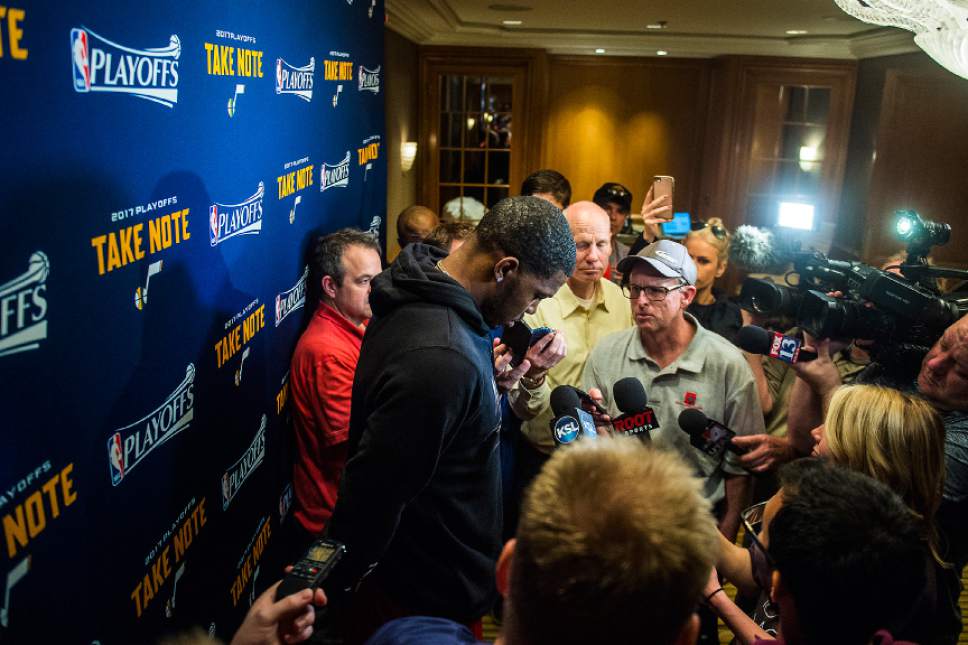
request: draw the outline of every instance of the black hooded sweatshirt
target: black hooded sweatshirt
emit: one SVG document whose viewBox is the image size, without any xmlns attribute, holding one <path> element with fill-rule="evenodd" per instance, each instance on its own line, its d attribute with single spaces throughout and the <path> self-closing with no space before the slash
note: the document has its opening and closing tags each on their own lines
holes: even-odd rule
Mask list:
<svg viewBox="0 0 968 645">
<path fill-rule="evenodd" d="M 413 244 L 404 249 L 392 265 L 373 280 L 370 301 L 374 315 L 365 334 L 353 386 L 347 462 L 328 535 L 347 544 L 347 553 L 340 565 L 338 579 L 352 584 L 374 563 L 378 564 L 372 574 L 383 591 L 413 614 L 440 616 L 464 622 L 477 619 L 491 608 L 495 599 L 494 570 L 501 546 L 501 487 L 499 457 L 500 402 L 493 376 L 492 349 L 488 327 L 469 292 L 434 266 L 446 253 L 422 244 Z"/>
</svg>

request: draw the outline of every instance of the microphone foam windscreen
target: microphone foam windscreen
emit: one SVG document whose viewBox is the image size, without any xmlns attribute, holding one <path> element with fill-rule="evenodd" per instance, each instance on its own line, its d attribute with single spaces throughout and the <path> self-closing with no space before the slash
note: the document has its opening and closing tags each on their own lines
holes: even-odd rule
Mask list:
<svg viewBox="0 0 968 645">
<path fill-rule="evenodd" d="M 772 344 L 772 338 L 770 333 L 766 330 L 760 327 L 753 325 L 743 326 L 738 332 L 736 339 L 736 343 L 741 349 L 754 354 L 768 354 Z"/>
<path fill-rule="evenodd" d="M 773 234 L 768 230 L 749 225 L 740 225 L 735 231 L 730 243 L 729 259 L 742 269 L 751 272 L 765 272 L 778 263 L 778 259 L 775 255 L 773 249 L 774 245 Z"/>
<path fill-rule="evenodd" d="M 565 415 L 573 412 L 575 408 L 580 407 L 580 400 L 574 388 L 567 385 L 559 385 L 550 393 L 550 403 L 553 413 L 556 417 Z"/>
<path fill-rule="evenodd" d="M 694 436 L 703 434 L 708 424 L 708 419 L 703 412 L 695 408 L 687 408 L 680 413 L 678 418 L 678 422 L 681 428 L 689 434 Z"/>
<path fill-rule="evenodd" d="M 625 377 L 616 382 L 613 386 L 613 393 L 615 402 L 620 411 L 624 413 L 635 413 L 643 411 L 648 406 L 648 400 L 646 392 L 641 382 L 635 377 Z"/>
</svg>

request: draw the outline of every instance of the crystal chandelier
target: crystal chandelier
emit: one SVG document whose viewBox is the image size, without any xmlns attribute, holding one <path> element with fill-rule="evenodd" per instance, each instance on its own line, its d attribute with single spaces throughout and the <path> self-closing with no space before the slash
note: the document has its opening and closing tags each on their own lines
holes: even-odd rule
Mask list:
<svg viewBox="0 0 968 645">
<path fill-rule="evenodd" d="M 968 80 L 968 0 L 835 0 L 838 6 L 853 17 L 868 23 L 901 28 L 913 32 L 915 43 L 940 64 L 950 71 Z"/>
</svg>

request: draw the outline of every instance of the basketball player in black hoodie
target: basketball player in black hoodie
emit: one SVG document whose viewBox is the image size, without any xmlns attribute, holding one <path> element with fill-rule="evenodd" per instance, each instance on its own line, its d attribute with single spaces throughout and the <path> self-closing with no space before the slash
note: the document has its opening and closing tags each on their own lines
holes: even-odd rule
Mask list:
<svg viewBox="0 0 968 645">
<path fill-rule="evenodd" d="M 402 615 L 439 616 L 469 624 L 481 617 L 496 601 L 493 572 L 501 547 L 501 490 L 498 437 L 501 418 L 489 329 L 517 320 L 544 298 L 553 296 L 575 268 L 576 249 L 566 219 L 558 208 L 534 196 L 503 199 L 482 219 L 474 234 L 451 255 L 424 244 L 409 245 L 389 268 L 374 279 L 370 299 L 374 316 L 365 335 L 353 386 L 348 458 L 328 535 L 346 544 L 348 552 L 325 586 L 331 603 L 370 571 L 355 594 L 343 599 L 347 642 L 362 641 L 384 622 Z"/>
</svg>

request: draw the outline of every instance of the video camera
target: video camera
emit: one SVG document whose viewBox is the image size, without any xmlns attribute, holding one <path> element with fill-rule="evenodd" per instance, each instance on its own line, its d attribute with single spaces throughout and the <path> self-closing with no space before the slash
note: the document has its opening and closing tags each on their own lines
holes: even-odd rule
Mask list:
<svg viewBox="0 0 968 645">
<path fill-rule="evenodd" d="M 796 321 L 797 326 L 818 338 L 865 339 L 874 341 L 873 352 L 883 355 L 885 349 L 897 354 L 926 353 L 947 327 L 968 311 L 968 293 L 942 295 L 935 279 L 939 277 L 968 278 L 968 271 L 927 266 L 927 254 L 932 246 L 945 244 L 950 238 L 950 225 L 923 220 L 915 211 L 898 211 L 895 230 L 899 239 L 907 244 L 907 259 L 900 267 L 901 276 L 860 262 L 832 260 L 817 251 L 793 251 L 789 258 L 795 269 L 786 275 L 787 285 L 776 284 L 768 280 L 746 278 L 740 294 L 740 307 L 771 317 L 786 317 Z M 832 291 L 843 292 L 843 298 L 827 296 Z M 799 279 L 794 285 L 789 282 L 790 274 L 796 274 Z"/>
</svg>

